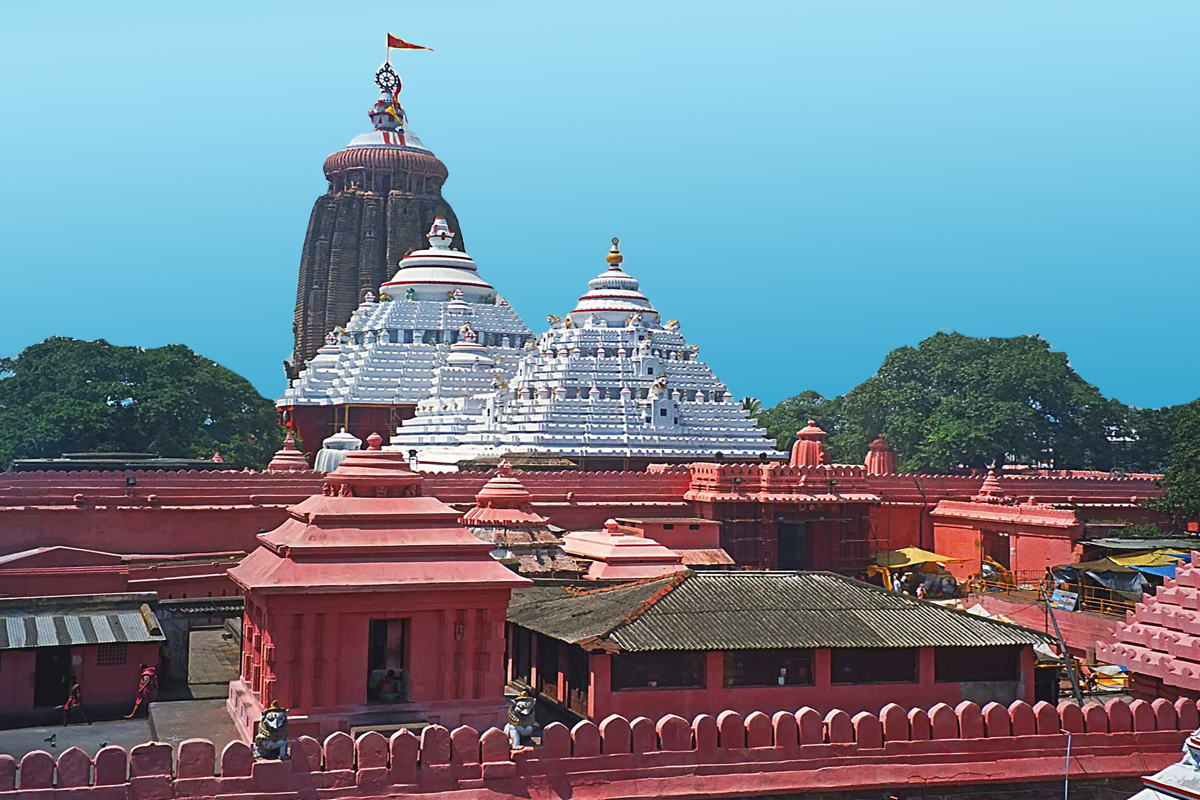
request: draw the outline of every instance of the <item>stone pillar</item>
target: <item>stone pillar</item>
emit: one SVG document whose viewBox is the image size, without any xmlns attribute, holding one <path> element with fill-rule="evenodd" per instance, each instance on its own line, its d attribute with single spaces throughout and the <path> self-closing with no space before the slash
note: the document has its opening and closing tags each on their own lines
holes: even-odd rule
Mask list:
<svg viewBox="0 0 1200 800">
<path fill-rule="evenodd" d="M 589 670 L 588 717 L 594 720 L 604 720 L 611 712 L 611 679 L 612 657 L 609 653 L 601 651 L 589 652 Z"/>
<path fill-rule="evenodd" d="M 934 648 L 925 647 L 919 649 L 918 656 L 917 675 L 918 685 L 931 688 L 935 686 L 936 679 L 935 670 L 935 652 Z"/>
<path fill-rule="evenodd" d="M 831 663 L 831 651 L 827 648 L 819 648 L 814 650 L 813 657 L 813 686 L 817 689 L 824 689 L 828 693 L 832 686 Z"/>
</svg>

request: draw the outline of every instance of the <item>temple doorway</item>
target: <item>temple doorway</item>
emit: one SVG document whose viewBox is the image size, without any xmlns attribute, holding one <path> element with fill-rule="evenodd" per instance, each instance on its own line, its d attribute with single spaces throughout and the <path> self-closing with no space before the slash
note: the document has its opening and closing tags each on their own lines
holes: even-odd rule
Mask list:
<svg viewBox="0 0 1200 800">
<path fill-rule="evenodd" d="M 778 555 L 778 568 L 782 570 L 802 570 L 812 568 L 812 550 L 807 523 L 799 521 L 781 521 L 777 521 Z"/>
<path fill-rule="evenodd" d="M 71 670 L 70 647 L 66 646 L 39 647 L 36 651 L 34 682 L 34 707 L 61 706 L 65 701 L 68 687 L 65 679 Z"/>
<path fill-rule="evenodd" d="M 984 531 L 982 535 L 982 552 L 985 557 L 989 558 L 1007 570 L 1011 570 L 1010 557 L 1010 540 L 1008 534 L 991 531 Z"/>
<path fill-rule="evenodd" d="M 402 702 L 406 697 L 406 648 L 408 637 L 408 619 L 374 619 L 369 621 L 368 652 L 367 701 L 374 703 Z"/>
</svg>

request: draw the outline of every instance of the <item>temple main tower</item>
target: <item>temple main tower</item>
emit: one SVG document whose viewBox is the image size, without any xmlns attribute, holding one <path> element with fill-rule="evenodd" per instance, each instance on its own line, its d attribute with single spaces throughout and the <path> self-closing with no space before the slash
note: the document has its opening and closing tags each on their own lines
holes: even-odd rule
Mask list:
<svg viewBox="0 0 1200 800">
<path fill-rule="evenodd" d="M 329 190 L 314 203 L 302 250 L 293 329 L 295 341 L 291 362 L 285 366 L 291 379 L 315 354 L 333 328 L 346 324 L 368 290 L 374 291 L 391 276 L 396 264 L 411 250 L 426 248 L 425 235 L 437 217 L 445 218 L 457 235 L 453 248 L 463 250 L 463 240 L 456 216 L 440 192 L 448 174 L 446 167 L 413 133 L 398 99 L 402 81 L 389 62 L 378 69 L 374 80 L 382 93 L 368 114 L 375 129 L 353 139 L 344 149 L 329 156 L 323 166 Z"/>
</svg>

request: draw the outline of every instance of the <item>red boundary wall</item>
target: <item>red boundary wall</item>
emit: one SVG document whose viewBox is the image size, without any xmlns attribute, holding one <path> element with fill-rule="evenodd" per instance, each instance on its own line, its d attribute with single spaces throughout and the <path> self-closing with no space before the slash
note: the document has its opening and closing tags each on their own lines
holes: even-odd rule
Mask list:
<svg viewBox="0 0 1200 800">
<path fill-rule="evenodd" d="M 0 794 L 25 800 L 215 798 L 254 800 L 297 798 L 376 798 L 447 792 L 469 799 L 522 798 L 526 800 L 765 796 L 872 789 L 1034 782 L 1062 778 L 1069 731 L 1071 742 L 1070 775 L 1093 780 L 1151 774 L 1178 760 L 1182 741 L 1200 722 L 1196 702 L 1158 700 L 1085 705 L 1037 703 L 936 705 L 927 711 L 887 705 L 877 714 L 833 711 L 824 716 L 808 707 L 795 712 L 701 715 L 690 722 L 673 714 L 657 720 L 611 716 L 598 725 L 584 720 L 570 729 L 557 722 L 545 727 L 541 746 L 511 751 L 506 735 L 496 729 L 426 727 L 419 736 L 404 730 L 387 737 L 371 732 L 354 739 L 339 731 L 321 742 L 305 736 L 294 741 L 289 761 L 255 761 L 247 744 L 233 741 L 222 750 L 217 770 L 215 746 L 208 740 L 188 739 L 176 751 L 167 744 L 149 743 L 132 748 L 104 747 L 93 759 L 76 747 L 54 756 L 44 751 L 31 751 L 19 761 L 0 755 Z"/>
</svg>

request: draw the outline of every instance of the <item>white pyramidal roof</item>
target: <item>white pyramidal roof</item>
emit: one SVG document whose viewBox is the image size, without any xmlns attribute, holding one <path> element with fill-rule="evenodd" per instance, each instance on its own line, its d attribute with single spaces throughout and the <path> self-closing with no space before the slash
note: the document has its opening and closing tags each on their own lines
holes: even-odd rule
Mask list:
<svg viewBox="0 0 1200 800">
<path fill-rule="evenodd" d="M 284 393 L 276 405 L 414 404 L 439 391 L 438 369 L 444 365 L 469 363 L 474 370 L 486 369 L 486 382 L 475 380 L 463 385 L 477 392 L 508 379 L 534 338 L 532 332 L 496 290 L 478 275 L 477 266 L 467 254 L 449 249 L 454 237 L 444 218 L 437 218 L 428 235 L 431 248 L 413 252 L 401 260 L 396 274 L 381 286 L 379 297 L 369 292 L 344 328 L 338 327 L 327 335 L 326 342 Z M 454 344 L 469 339 L 470 347 L 455 350 Z"/>
<path fill-rule="evenodd" d="M 440 391 L 418 404 L 415 418 L 405 421 L 392 438 L 392 447 L 416 452 L 422 470 L 452 470 L 459 461 L 514 452 L 556 453 L 569 457 L 648 458 L 675 461 L 710 459 L 718 454 L 735 459 L 782 456 L 707 365 L 697 359 L 697 347 L 686 342 L 675 320 L 666 323 L 641 291 L 637 280 L 621 269 L 623 257 L 614 238 L 607 271 L 589 282 L 589 288 L 566 318 L 550 317 L 551 326 L 518 364 L 508 384 L 473 392 L 469 386 L 484 384 L 485 368 L 449 365 L 440 369 Z"/>
</svg>

